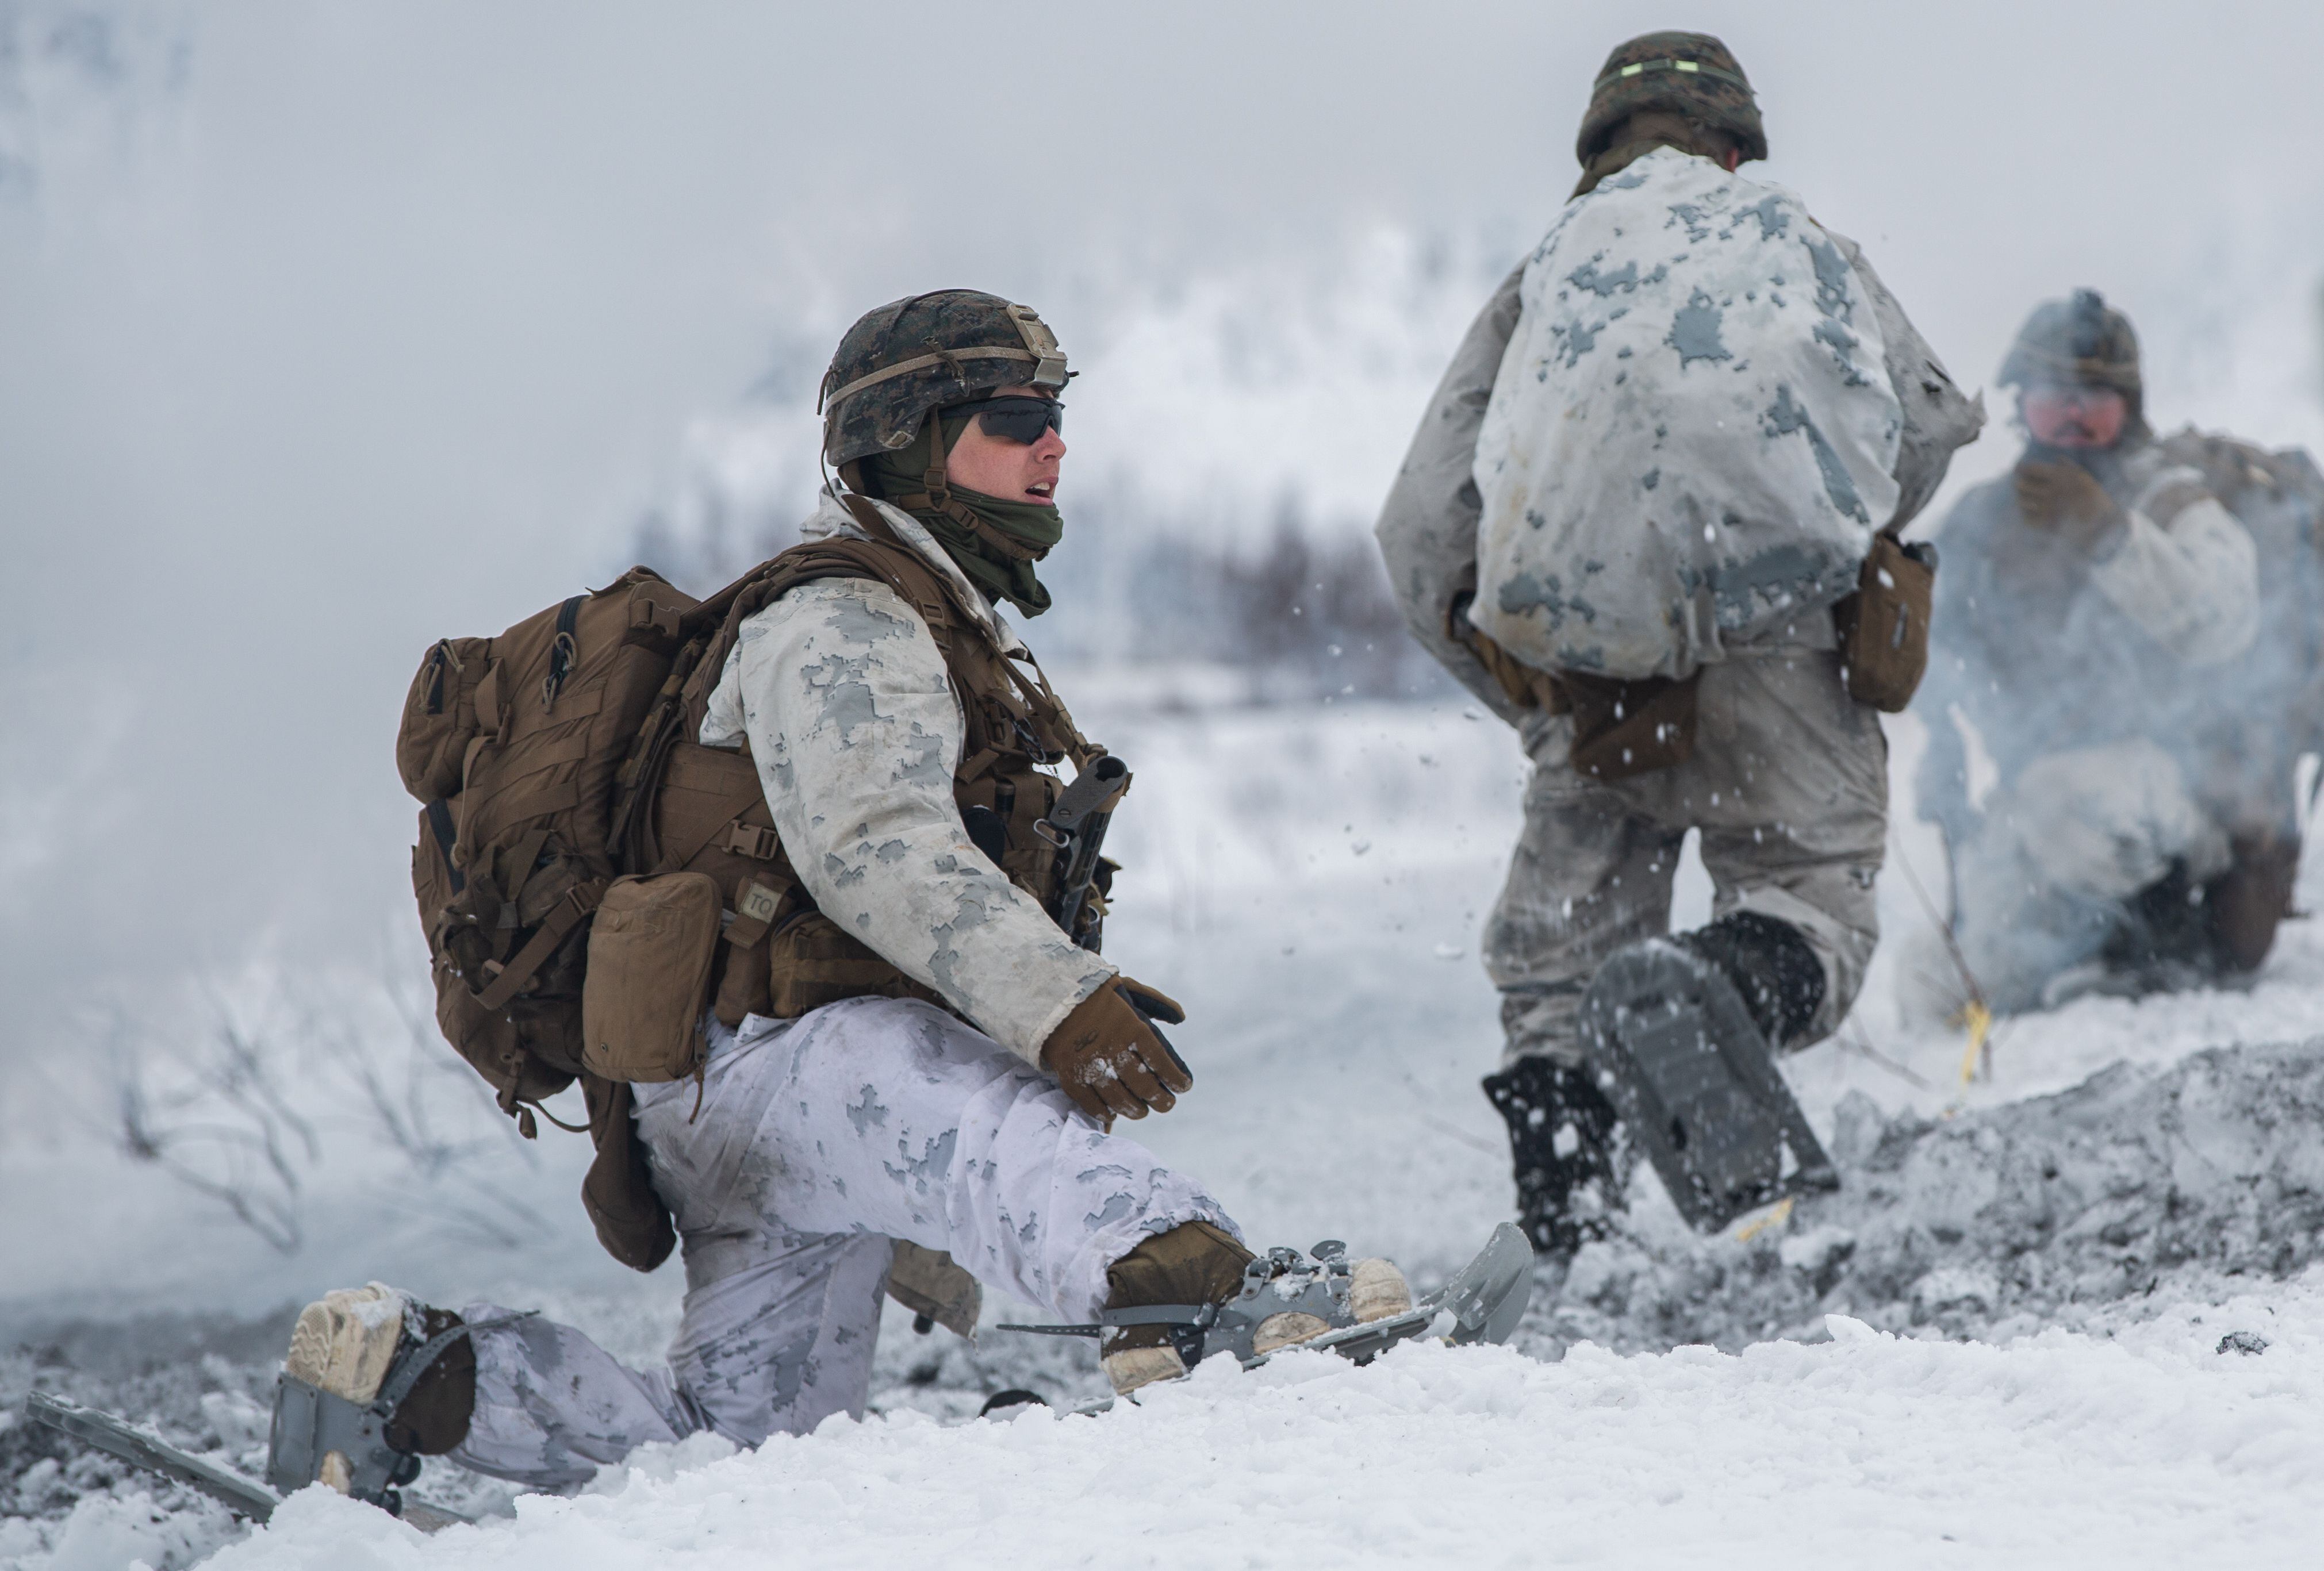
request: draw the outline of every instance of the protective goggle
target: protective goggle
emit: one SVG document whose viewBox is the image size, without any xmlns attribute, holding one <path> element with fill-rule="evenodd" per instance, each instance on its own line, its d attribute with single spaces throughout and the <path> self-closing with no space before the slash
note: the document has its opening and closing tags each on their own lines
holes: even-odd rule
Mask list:
<svg viewBox="0 0 2324 1571">
<path fill-rule="evenodd" d="M 2127 401 L 2116 390 L 2082 386 L 2039 386 L 2024 389 L 2021 397 L 2021 411 L 2029 433 L 2038 441 L 2055 446 L 2110 446 L 2119 438 L 2127 417 Z"/>
<path fill-rule="evenodd" d="M 1046 429 L 1061 432 L 1065 407 L 1062 401 L 1054 399 L 1027 396 L 998 396 L 951 406 L 942 411 L 946 418 L 973 413 L 987 434 L 1028 446 L 1038 441 Z"/>
</svg>

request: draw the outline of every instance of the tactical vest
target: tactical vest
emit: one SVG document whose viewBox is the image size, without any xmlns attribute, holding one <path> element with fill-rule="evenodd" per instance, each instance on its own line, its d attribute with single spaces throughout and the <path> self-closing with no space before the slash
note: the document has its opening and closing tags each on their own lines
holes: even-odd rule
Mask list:
<svg viewBox="0 0 2324 1571">
<path fill-rule="evenodd" d="M 1028 896 L 1052 912 L 1063 857 L 1038 831 L 1063 786 L 1046 767 L 1070 762 L 1077 770 L 1103 752 L 1083 738 L 1036 663 L 1003 653 L 956 586 L 896 537 L 872 505 L 851 496 L 848 505 L 872 538 L 834 537 L 792 547 L 738 585 L 719 629 L 687 673 L 672 710 L 674 730 L 639 767 L 649 783 L 632 805 L 632 837 L 622 848 L 623 863 L 644 873 L 694 872 L 710 876 L 728 912 L 711 1007 L 731 1027 L 750 1013 L 790 1019 L 840 998 L 876 995 L 946 1003 L 822 914 L 779 841 L 754 760 L 747 751 L 706 747 L 696 740 L 742 625 L 798 584 L 827 578 L 865 578 L 884 583 L 916 611 L 937 644 L 965 721 L 965 740 L 954 776 L 954 795 L 971 840 Z M 1096 949 L 1104 905 L 1093 898 L 1074 938 Z"/>
</svg>

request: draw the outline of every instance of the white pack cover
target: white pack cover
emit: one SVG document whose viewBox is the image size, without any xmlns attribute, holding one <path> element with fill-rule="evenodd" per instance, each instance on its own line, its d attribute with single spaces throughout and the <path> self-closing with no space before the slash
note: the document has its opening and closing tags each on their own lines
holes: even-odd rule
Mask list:
<svg viewBox="0 0 2324 1571">
<path fill-rule="evenodd" d="M 1519 323 L 1502 360 L 1477 444 L 1474 473 L 1483 502 L 1471 620 L 1515 657 L 1536 667 L 1621 676 L 1683 676 L 1738 644 L 1787 639 L 1786 629 L 1851 591 L 1873 533 L 1894 515 L 1902 413 L 1868 290 L 1848 256 L 1792 194 L 1665 147 L 1642 158 L 1567 206 L 1525 269 Z"/>
</svg>

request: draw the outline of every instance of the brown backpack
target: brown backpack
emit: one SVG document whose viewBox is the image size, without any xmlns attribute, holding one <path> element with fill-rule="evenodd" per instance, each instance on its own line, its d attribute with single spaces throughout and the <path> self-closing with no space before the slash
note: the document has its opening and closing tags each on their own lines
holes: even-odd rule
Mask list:
<svg viewBox="0 0 2324 1571">
<path fill-rule="evenodd" d="M 438 988 L 438 1020 L 448 1040 L 500 1091 L 503 1108 L 530 1125 L 529 1105 L 563 1089 L 582 1071 L 579 983 L 586 957 L 586 923 L 618 870 L 609 835 L 614 781 L 678 648 L 683 617 L 696 602 L 646 569 L 638 567 L 605 589 L 572 598 L 490 639 L 444 639 L 432 648 L 411 685 L 397 744 L 404 785 L 425 804 L 413 870 Z"/>
<path fill-rule="evenodd" d="M 405 786 L 424 804 L 413 858 L 413 883 L 431 958 L 439 1025 L 447 1040 L 498 1092 L 500 1104 L 532 1138 L 536 1107 L 581 1078 L 600 1156 L 584 1191 L 604 1237 L 607 1205 L 649 1225 L 631 1227 L 616 1255 L 645 1270 L 660 1262 L 674 1240 L 633 1142 L 627 1140 L 628 1087 L 585 1073 L 581 1000 L 589 923 L 620 869 L 611 834 L 618 776 L 690 630 L 686 619 L 697 602 L 641 566 L 604 589 L 571 598 L 491 638 L 444 639 L 429 650 L 408 694 L 396 750 Z"/>
</svg>

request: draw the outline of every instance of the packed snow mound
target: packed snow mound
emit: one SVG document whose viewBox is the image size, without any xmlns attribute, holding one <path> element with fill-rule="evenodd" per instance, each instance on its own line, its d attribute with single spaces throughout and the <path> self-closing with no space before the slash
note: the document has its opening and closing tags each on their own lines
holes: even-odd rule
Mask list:
<svg viewBox="0 0 2324 1571">
<path fill-rule="evenodd" d="M 1786 1221 L 1745 1239 L 1690 1234 L 1646 1176 L 1634 1183 L 1635 1204 L 1619 1236 L 1582 1250 L 1557 1295 L 1540 1294 L 1518 1345 L 1546 1357 L 1581 1339 L 1629 1350 L 1701 1341 L 1733 1349 L 1768 1336 L 1806 1334 L 1829 1313 L 1848 1313 L 1890 1330 L 1990 1337 L 2028 1331 L 2086 1307 L 2144 1296 L 2163 1281 L 2291 1275 L 2324 1253 L 2324 1039 L 2301 1044 L 2210 1049 L 2163 1069 L 2119 1063 L 2061 1093 L 1935 1118 L 1906 1111 L 1888 1119 L 1859 1091 L 1840 1099 L 1830 1144 L 1844 1181 L 1840 1192 L 1801 1199 Z"/>
<path fill-rule="evenodd" d="M 951 1429 L 917 1413 L 826 1424 L 816 1434 L 687 1467 L 649 1455 L 581 1498 L 522 1497 L 514 1518 L 431 1537 L 318 1489 L 300 1493 L 263 1530 L 215 1557 L 216 1571 L 345 1566 L 563 1571 L 565 1567 L 1001 1566 L 1132 1567 L 1277 1564 L 1512 1566 L 1603 1560 L 1629 1566 L 1952 1566 L 1996 1556 L 2018 1565 L 2312 1564 L 2311 1524 L 2282 1507 L 2324 1471 L 2324 1272 L 2258 1303 L 2182 1309 L 2106 1338 L 2054 1330 L 2003 1346 L 1900 1339 L 1839 1317 L 1827 1341 L 1627 1356 L 1583 1346 L 1552 1365 L 1505 1349 L 1408 1345 L 1361 1370 L 1326 1354 L 1294 1353 L 1247 1374 L 1221 1361 L 1102 1417 L 1062 1417 L 1040 1410 Z"/>
</svg>

